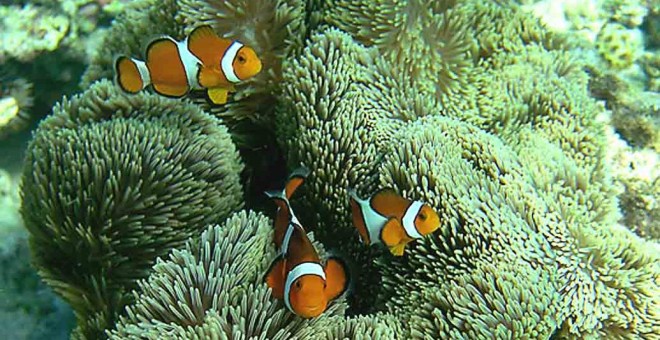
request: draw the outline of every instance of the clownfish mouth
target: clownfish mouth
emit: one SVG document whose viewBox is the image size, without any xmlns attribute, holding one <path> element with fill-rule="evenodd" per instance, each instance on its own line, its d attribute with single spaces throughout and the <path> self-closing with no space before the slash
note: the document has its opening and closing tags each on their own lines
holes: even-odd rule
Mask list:
<svg viewBox="0 0 660 340">
<path fill-rule="evenodd" d="M 324 310 L 323 306 L 319 305 L 313 305 L 309 306 L 304 306 L 301 308 L 302 316 L 307 317 L 315 317 L 321 314 L 322 314 L 323 310 Z"/>
</svg>

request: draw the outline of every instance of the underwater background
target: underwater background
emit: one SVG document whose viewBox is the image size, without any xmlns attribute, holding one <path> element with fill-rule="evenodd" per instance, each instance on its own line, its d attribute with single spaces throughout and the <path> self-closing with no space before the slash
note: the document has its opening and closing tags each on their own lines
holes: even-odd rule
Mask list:
<svg viewBox="0 0 660 340">
<path fill-rule="evenodd" d="M 660 339 L 660 53 L 660 0 L 431 1 L 419 0 L 97 0 L 0 0 L 0 337 L 8 339 L 187 338 L 407 339 L 411 338 Z M 241 41 L 254 48 L 265 66 L 258 76 L 238 86 L 226 105 L 212 105 L 201 92 L 174 100 L 148 90 L 133 95 L 123 93 L 113 82 L 113 61 L 120 53 L 142 59 L 146 45 L 156 36 L 168 35 L 180 40 L 198 25 L 210 24 L 220 36 Z M 291 314 L 262 281 L 276 253 L 271 236 L 275 207 L 262 192 L 280 186 L 290 171 L 302 163 L 312 172 L 292 203 L 321 254 L 340 254 L 352 267 L 350 293 L 334 302 L 322 316 L 307 321 Z M 381 247 L 361 245 L 351 219 L 347 190 L 355 187 L 364 197 L 382 187 L 392 187 L 406 197 L 426 201 L 440 214 L 441 226 L 432 236 L 412 243 L 401 257 L 394 257 Z"/>
</svg>

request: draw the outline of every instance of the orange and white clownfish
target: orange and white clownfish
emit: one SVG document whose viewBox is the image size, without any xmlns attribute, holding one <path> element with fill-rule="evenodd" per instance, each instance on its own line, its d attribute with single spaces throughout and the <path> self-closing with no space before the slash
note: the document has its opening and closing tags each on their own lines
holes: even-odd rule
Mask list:
<svg viewBox="0 0 660 340">
<path fill-rule="evenodd" d="M 177 41 L 170 37 L 161 37 L 150 42 L 146 49 L 146 60 L 143 61 L 125 56 L 118 57 L 115 61 L 116 82 L 123 91 L 131 93 L 136 93 L 151 85 L 156 93 L 170 97 L 182 97 L 192 90 L 206 89 L 209 99 L 215 104 L 223 104 L 227 102 L 228 92 L 235 90 L 233 85 L 257 75 L 262 70 L 262 64 L 255 51 L 250 47 L 236 41 L 220 38 L 210 26 L 204 25 L 194 29 L 184 41 Z"/>
<path fill-rule="evenodd" d="M 272 263 L 265 277 L 265 281 L 272 290 L 273 296 L 279 299 L 283 299 L 285 304 L 290 311 L 303 318 L 315 318 L 324 312 L 331 301 L 346 291 L 348 284 L 347 270 L 343 261 L 335 257 L 330 257 L 322 264 L 321 259 L 302 226 L 295 220 L 291 219 L 285 224 L 276 224 L 275 241 L 280 249 L 280 253 Z M 296 185 L 290 181 L 282 192 L 270 192 L 269 196 L 274 199 L 281 208 L 278 213 L 293 216 L 286 195 L 294 193 L 286 188 L 296 189 L 302 181 Z M 279 242 L 277 234 L 284 234 Z M 300 179 L 296 177 L 296 181 Z"/>
<path fill-rule="evenodd" d="M 420 239 L 438 229 L 440 225 L 440 220 L 438 215 L 428 204 L 417 201 L 411 201 L 402 197 L 392 189 L 387 188 L 379 191 L 367 200 L 360 199 L 354 189 L 349 189 L 350 201 L 354 223 L 364 244 L 371 245 L 379 243 L 385 244 L 393 255 L 402 257 L 406 245 L 415 239 Z"/>
<path fill-rule="evenodd" d="M 302 226 L 292 209 L 288 201 L 296 190 L 304 181 L 309 174 L 309 169 L 305 167 L 299 167 L 290 174 L 285 184 L 284 189 L 277 191 L 268 191 L 264 193 L 269 197 L 272 198 L 278 207 L 274 223 L 275 230 L 274 235 L 274 239 L 276 246 L 282 254 L 286 254 L 287 249 L 286 247 L 282 248 L 285 237 L 290 237 L 294 224 L 300 226 L 301 229 Z M 283 197 L 286 199 L 281 199 Z"/>
</svg>

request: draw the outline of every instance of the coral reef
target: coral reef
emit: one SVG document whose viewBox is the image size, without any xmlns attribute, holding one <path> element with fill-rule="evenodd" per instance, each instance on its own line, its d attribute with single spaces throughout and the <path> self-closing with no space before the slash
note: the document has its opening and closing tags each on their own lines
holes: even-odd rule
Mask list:
<svg viewBox="0 0 660 340">
<path fill-rule="evenodd" d="M 641 60 L 641 64 L 644 71 L 647 79 L 646 86 L 649 92 L 660 93 L 660 53 L 656 52 L 654 53 L 647 53 L 642 56 Z"/>
<path fill-rule="evenodd" d="M 0 209 L 0 233 L 17 229 L 22 225 L 18 211 L 20 204 L 20 199 L 18 193 L 17 186 L 10 173 L 0 168 Z"/>
<path fill-rule="evenodd" d="M 30 111 L 33 105 L 32 88 L 32 84 L 22 78 L 12 79 L 7 76 L 0 78 L 0 141 L 11 134 L 23 129 L 30 123 Z"/>
<path fill-rule="evenodd" d="M 607 156 L 613 166 L 612 174 L 619 191 L 619 199 L 622 216 L 619 222 L 642 237 L 658 242 L 658 217 L 659 211 L 657 203 L 660 196 L 658 185 L 658 172 L 654 170 L 657 166 L 660 149 L 660 96 L 654 89 L 657 85 L 658 74 L 657 69 L 657 53 L 646 52 L 640 61 L 646 74 L 646 92 L 639 89 L 644 86 L 629 81 L 623 76 L 594 66 L 588 67 L 591 77 L 589 86 L 593 97 L 604 100 L 606 108 L 610 111 L 601 119 L 609 124 Z"/>
<path fill-rule="evenodd" d="M 30 256 L 27 238 L 27 233 L 23 227 L 19 213 L 20 202 L 18 186 L 16 178 L 0 168 L 0 240 L 0 288 L 0 325 L 3 329 L 3 337 L 10 339 L 67 339 L 74 324 L 73 314 L 69 306 L 58 298 L 40 279 L 30 264 Z"/>
<path fill-rule="evenodd" d="M 0 90 L 14 80 L 22 79 L 32 85 L 30 98 L 34 98 L 31 113 L 23 109 L 19 110 L 21 116 L 30 118 L 33 122 L 41 119 L 62 96 L 77 91 L 78 79 L 90 54 L 97 46 L 104 31 L 103 26 L 108 24 L 114 14 L 104 10 L 108 1 L 84 0 L 66 0 L 62 1 L 44 0 L 13 0 L 0 3 L 0 69 Z M 119 4 L 125 0 L 114 0 Z M 6 136 L 7 129 L 0 134 Z M 14 105 L 7 100 L 4 104 Z"/>
<path fill-rule="evenodd" d="M 60 49 L 67 49 L 72 56 L 76 58 L 87 59 L 88 51 L 96 46 L 97 36 L 96 27 L 113 16 L 112 12 L 103 10 L 108 6 L 100 1 L 88 0 L 69 0 L 63 1 L 41 0 L 33 0 L 31 1 L 16 1 L 12 3 L 0 5 L 0 14 L 3 19 L 0 23 L 1 33 L 0 64 L 10 58 L 23 62 L 33 61 L 37 56 Z M 121 6 L 121 1 L 115 0 L 115 5 L 108 8 Z"/>
<path fill-rule="evenodd" d="M 139 58 L 143 57 L 144 49 L 149 40 L 158 35 L 169 35 L 179 39 L 183 39 L 183 30 L 181 24 L 174 19 L 179 9 L 176 0 L 140 0 L 128 4 L 123 13 L 119 14 L 105 34 L 99 47 L 92 53 L 90 63 L 81 78 L 81 87 L 85 88 L 95 81 L 104 78 L 113 78 L 113 60 L 118 55 L 127 55 Z"/>
<path fill-rule="evenodd" d="M 392 328 L 398 324 L 394 320 L 365 317 L 349 321 L 339 318 L 346 306 L 342 301 L 334 302 L 322 316 L 308 320 L 296 317 L 287 311 L 284 305 L 271 297 L 271 291 L 263 281 L 263 277 L 276 253 L 273 244 L 272 221 L 259 214 L 245 211 L 234 214 L 222 225 L 211 226 L 203 232 L 200 239 L 189 242 L 184 249 L 174 251 L 167 260 L 158 262 L 149 278 L 139 282 L 139 288 L 135 293 L 135 303 L 127 308 L 127 317 L 121 317 L 115 330 L 110 333 L 110 339 L 121 339 L 133 337 L 156 339 L 164 336 L 177 338 L 194 339 L 218 338 L 223 339 L 251 338 L 286 339 L 291 338 L 314 339 L 324 332 L 327 338 L 339 338 L 336 333 L 344 335 L 355 334 L 368 338 L 393 334 Z"/>
<path fill-rule="evenodd" d="M 633 147 L 646 148 L 660 152 L 660 94 L 648 92 L 639 93 L 632 90 L 628 92 L 621 92 L 607 104 L 612 111 L 612 123 L 617 132 Z"/>
<path fill-rule="evenodd" d="M 631 30 L 620 24 L 616 23 L 609 23 L 602 28 L 597 37 L 597 49 L 603 59 L 614 68 L 621 69 L 627 68 L 633 65 L 640 57 L 643 45 L 643 40 L 641 31 L 637 30 Z"/>
<path fill-rule="evenodd" d="M 639 27 L 650 10 L 646 7 L 646 2 L 650 2 L 652 1 L 638 0 L 603 0 L 603 9 L 611 14 L 611 20 L 622 23 L 629 27 Z"/>
<path fill-rule="evenodd" d="M 646 44 L 648 49 L 657 50 L 660 46 L 660 2 L 655 1 L 650 9 L 650 14 L 646 17 L 642 27 L 646 35 Z"/>
<path fill-rule="evenodd" d="M 78 334 L 90 337 L 113 324 L 116 315 L 130 299 L 129 291 L 136 286 L 136 280 L 146 277 L 156 258 L 181 245 L 211 223 L 217 222 L 242 205 L 242 189 L 238 179 L 242 166 L 225 127 L 216 119 L 190 104 L 149 94 L 125 96 L 107 80 L 93 85 L 82 94 L 64 100 L 54 108 L 54 114 L 41 122 L 28 148 L 22 187 L 23 203 L 21 211 L 29 233 L 35 264 L 44 280 L 74 308 L 78 321 Z"/>
<path fill-rule="evenodd" d="M 628 122 L 631 126 L 641 130 L 632 135 L 633 139 L 627 138 L 627 126 L 614 123 L 606 130 L 608 140 L 607 157 L 612 166 L 612 174 L 614 182 L 619 188 L 619 199 L 622 216 L 620 220 L 621 224 L 629 228 L 642 237 L 656 242 L 660 241 L 660 170 L 660 156 L 658 152 L 657 136 L 658 132 L 657 121 L 655 127 L 644 124 L 640 126 L 640 117 L 633 116 Z M 631 145 L 633 141 L 649 141 L 648 132 L 656 138 L 655 148 L 649 147 L 642 148 Z M 610 121 L 620 114 L 621 107 L 614 106 L 612 114 L 604 119 Z M 628 112 L 623 105 L 623 112 Z M 625 121 L 619 118 L 618 123 Z M 616 99 L 609 102 L 617 103 Z"/>
<path fill-rule="evenodd" d="M 657 5 L 654 1 L 634 0 L 543 0 L 541 1 L 527 1 L 523 8 L 542 20 L 553 31 L 563 33 L 575 48 L 578 55 L 594 68 L 598 68 L 606 72 L 619 74 L 636 87 L 643 87 L 646 81 L 649 90 L 653 88 L 653 75 L 647 70 L 642 70 L 657 53 L 654 41 L 655 27 L 657 20 Z"/>
<path fill-rule="evenodd" d="M 0 32 L 2 32 L 0 39 L 0 63 L 9 58 L 14 58 L 24 62 L 34 59 L 37 55 L 46 51 L 52 51 L 59 47 L 60 43 L 67 33 L 69 28 L 69 20 L 66 16 L 52 13 L 39 7 L 29 6 L 22 7 L 14 6 L 0 6 L 0 16 L 2 20 L 0 23 Z"/>
<path fill-rule="evenodd" d="M 75 320 L 70 307 L 56 296 L 49 287 L 42 282 L 30 264 L 30 256 L 27 237 L 27 233 L 20 227 L 13 230 L 6 230 L 7 226 L 0 221 L 2 240 L 0 247 L 0 304 L 0 325 L 3 329 L 3 337 L 10 339 L 68 339 Z"/>
<path fill-rule="evenodd" d="M 618 160 L 614 175 L 616 181 L 622 185 L 622 192 L 619 197 L 623 215 L 621 223 L 630 228 L 640 236 L 655 242 L 660 242 L 660 170 L 660 160 L 657 153 L 649 150 L 633 151 L 625 145 L 619 148 L 614 148 L 612 157 Z"/>
</svg>

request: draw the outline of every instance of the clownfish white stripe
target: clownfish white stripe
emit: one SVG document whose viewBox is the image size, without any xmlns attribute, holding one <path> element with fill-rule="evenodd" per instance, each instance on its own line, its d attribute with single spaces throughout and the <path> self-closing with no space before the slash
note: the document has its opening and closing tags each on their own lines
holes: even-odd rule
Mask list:
<svg viewBox="0 0 660 340">
<path fill-rule="evenodd" d="M 224 54 L 221 60 L 221 67 L 224 74 L 227 80 L 232 83 L 239 83 L 240 80 L 234 71 L 233 64 L 235 58 L 238 52 L 244 45 L 237 41 L 233 41 L 231 45 L 227 49 Z"/>
<path fill-rule="evenodd" d="M 380 237 L 381 229 L 389 219 L 382 215 L 372 208 L 369 201 L 367 200 L 360 199 L 355 192 L 350 192 L 356 202 L 358 203 L 361 208 L 360 210 L 364 221 L 365 226 L 369 234 L 370 244 L 375 244 L 382 243 Z"/>
<path fill-rule="evenodd" d="M 423 237 L 418 231 L 415 225 L 415 219 L 422 207 L 424 203 L 418 201 L 414 201 L 407 209 L 402 219 L 402 224 L 407 235 L 411 238 L 416 239 L 420 239 Z"/>
<path fill-rule="evenodd" d="M 284 288 L 284 300 L 287 307 L 290 310 L 295 313 L 290 303 L 290 299 L 289 299 L 291 287 L 296 280 L 301 277 L 305 275 L 316 275 L 321 277 L 325 282 L 326 278 L 325 273 L 323 267 L 319 263 L 313 262 L 303 262 L 294 267 L 288 274 L 286 280 Z"/>
<path fill-rule="evenodd" d="M 151 84 L 151 79 L 149 70 L 144 61 L 141 61 L 134 58 L 130 58 L 135 64 L 139 73 L 140 77 L 142 81 L 142 89 L 146 88 L 147 86 Z"/>
<path fill-rule="evenodd" d="M 300 228 L 304 233 L 304 229 L 301 224 L 291 207 L 289 200 L 286 198 L 285 189 L 280 191 L 266 191 L 265 194 L 270 198 L 282 200 L 286 205 L 289 211 L 290 219 L 289 223 L 287 224 L 287 228 L 280 247 L 280 251 L 283 256 L 287 254 L 290 241 L 291 237 L 296 226 Z M 277 207 L 278 215 L 281 207 Z"/>
<path fill-rule="evenodd" d="M 299 226 L 304 230 L 304 228 L 302 228 L 302 225 L 297 218 L 289 204 L 289 210 L 291 217 L 291 222 L 289 223 Z"/>
<path fill-rule="evenodd" d="M 295 228 L 295 226 L 290 223 L 289 224 L 285 233 L 281 246 L 281 255 L 286 256 L 287 254 L 291 238 L 292 235 Z"/>
<path fill-rule="evenodd" d="M 176 43 L 179 53 L 180 59 L 183 65 L 186 74 L 187 82 L 188 86 L 192 89 L 202 89 L 198 81 L 197 77 L 200 67 L 202 63 L 188 48 L 188 37 L 184 41 L 178 42 L 171 38 L 170 39 Z"/>
</svg>

